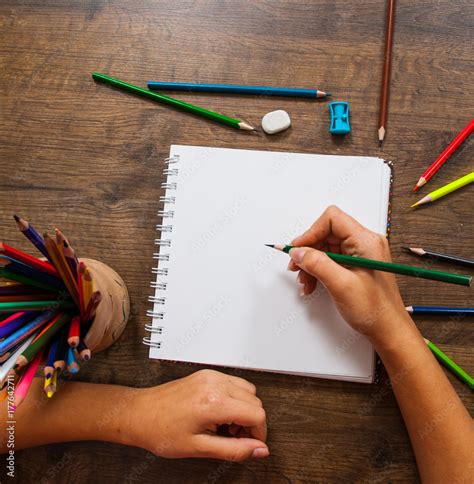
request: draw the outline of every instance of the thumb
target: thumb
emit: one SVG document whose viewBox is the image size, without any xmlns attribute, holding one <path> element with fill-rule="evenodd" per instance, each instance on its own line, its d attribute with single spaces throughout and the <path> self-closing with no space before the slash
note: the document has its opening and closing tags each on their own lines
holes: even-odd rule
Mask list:
<svg viewBox="0 0 474 484">
<path fill-rule="evenodd" d="M 344 290 L 350 282 L 352 276 L 351 272 L 335 262 L 327 256 L 324 252 L 314 249 L 306 247 L 298 247 L 290 250 L 289 254 L 291 258 L 297 266 L 306 272 L 312 275 L 326 286 L 329 291 L 335 294 Z"/>
<path fill-rule="evenodd" d="M 231 461 L 242 461 L 251 458 L 259 458 L 266 457 L 270 454 L 267 445 L 263 442 L 259 440 L 250 438 L 235 438 L 204 434 L 195 436 L 196 442 L 196 448 L 199 449 L 195 457 L 201 457 L 214 458 Z"/>
</svg>

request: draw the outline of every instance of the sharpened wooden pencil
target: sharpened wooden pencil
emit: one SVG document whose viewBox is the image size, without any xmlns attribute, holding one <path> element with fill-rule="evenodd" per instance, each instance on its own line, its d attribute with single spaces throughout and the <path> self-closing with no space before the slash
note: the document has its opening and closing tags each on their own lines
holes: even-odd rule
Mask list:
<svg viewBox="0 0 474 484">
<path fill-rule="evenodd" d="M 107 84 L 143 97 L 169 105 L 177 109 L 188 112 L 240 130 L 252 131 L 256 128 L 242 121 L 205 109 L 150 90 L 139 87 L 100 73 L 94 72 L 92 76 L 94 80 Z"/>
<path fill-rule="evenodd" d="M 55 230 L 56 237 L 56 241 L 58 246 L 62 247 L 63 252 L 66 260 L 75 279 L 77 279 L 77 267 L 79 263 L 76 255 L 74 250 L 62 232 L 57 228 Z"/>
<path fill-rule="evenodd" d="M 75 316 L 71 321 L 70 326 L 69 324 L 68 342 L 69 346 L 73 348 L 77 347 L 79 343 L 80 339 L 80 316 Z"/>
<path fill-rule="evenodd" d="M 79 296 L 76 282 L 73 277 L 69 267 L 66 262 L 64 255 L 59 253 L 57 245 L 55 241 L 45 232 L 44 237 L 45 245 L 47 250 L 50 255 L 52 261 L 67 288 L 69 293 L 77 306 L 79 306 Z"/>
<path fill-rule="evenodd" d="M 34 268 L 47 273 L 55 277 L 60 277 L 58 273 L 54 267 L 50 262 L 46 262 L 23 252 L 3 242 L 0 242 L 0 254 L 4 255 L 28 265 Z"/>
<path fill-rule="evenodd" d="M 419 179 L 413 190 L 415 192 L 429 181 L 436 173 L 441 167 L 459 147 L 474 131 L 474 119 L 471 119 L 467 125 L 453 140 L 447 147 L 430 166 L 422 175 Z"/>
<path fill-rule="evenodd" d="M 67 313 L 61 313 L 56 315 L 52 321 L 48 323 L 47 328 L 40 333 L 30 345 L 18 358 L 16 362 L 16 366 L 21 367 L 26 365 L 41 349 L 45 347 L 58 331 L 71 319 L 71 315 Z"/>
<path fill-rule="evenodd" d="M 392 54 L 393 38 L 395 15 L 395 10 L 396 4 L 395 0 L 388 0 L 387 7 L 386 34 L 385 39 L 384 60 L 382 82 L 380 107 L 379 116 L 379 123 L 378 134 L 379 144 L 381 147 L 385 137 L 387 124 L 390 81 Z"/>
<path fill-rule="evenodd" d="M 420 257 L 438 261 L 445 262 L 468 267 L 474 268 L 474 259 L 472 259 L 465 257 L 431 251 L 416 247 L 401 247 L 405 250 Z"/>
<path fill-rule="evenodd" d="M 422 278 L 457 284 L 466 286 L 470 286 L 472 281 L 472 276 L 450 273 L 439 271 L 431 270 L 419 267 L 415 267 L 407 265 L 369 259 L 341 254 L 337 254 L 329 252 L 324 252 L 329 258 L 342 265 L 361 267 L 369 269 L 382 271 Z M 265 245 L 288 254 L 291 250 L 297 248 L 293 246 L 281 244 L 267 244 Z"/>
<path fill-rule="evenodd" d="M 458 378 L 467 385 L 472 391 L 474 388 L 474 380 L 471 376 L 452 360 L 435 345 L 429 340 L 425 338 L 424 339 L 428 347 L 439 362 L 454 374 Z"/>
<path fill-rule="evenodd" d="M 15 388 L 14 395 L 14 404 L 16 408 L 22 403 L 26 396 L 30 387 L 36 372 L 42 359 L 43 353 L 43 349 L 36 354 L 36 355 L 26 369 Z"/>
<path fill-rule="evenodd" d="M 426 306 L 412 305 L 405 308 L 409 314 L 432 315 L 457 315 L 468 316 L 466 315 L 474 316 L 474 307 L 458 307 L 436 306 Z"/>
<path fill-rule="evenodd" d="M 13 215 L 14 219 L 19 229 L 23 234 L 49 261 L 52 262 L 49 255 L 48 251 L 46 249 L 44 241 L 39 234 L 33 227 L 29 222 L 23 219 L 17 215 Z"/>
<path fill-rule="evenodd" d="M 418 206 L 433 202 L 463 187 L 473 182 L 474 182 L 474 171 L 464 176 L 435 190 L 413 204 L 412 203 L 411 208 L 418 207 Z"/>
</svg>

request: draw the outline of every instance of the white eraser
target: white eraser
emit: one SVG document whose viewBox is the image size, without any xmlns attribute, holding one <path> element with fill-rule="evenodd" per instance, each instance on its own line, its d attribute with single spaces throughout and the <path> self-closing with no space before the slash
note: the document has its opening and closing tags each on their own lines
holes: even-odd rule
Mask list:
<svg viewBox="0 0 474 484">
<path fill-rule="evenodd" d="M 264 131 L 268 134 L 273 134 L 284 130 L 291 126 L 291 120 L 287 112 L 283 110 L 277 110 L 267 113 L 262 119 L 261 125 Z"/>
</svg>

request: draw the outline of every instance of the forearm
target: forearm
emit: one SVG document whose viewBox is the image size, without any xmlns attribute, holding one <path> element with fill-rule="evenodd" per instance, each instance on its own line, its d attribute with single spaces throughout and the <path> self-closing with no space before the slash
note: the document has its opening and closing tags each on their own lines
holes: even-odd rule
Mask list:
<svg viewBox="0 0 474 484">
<path fill-rule="evenodd" d="M 67 382 L 62 384 L 60 390 L 52 399 L 47 399 L 43 392 L 43 381 L 39 378 L 35 378 L 29 391 L 28 396 L 15 412 L 15 450 L 40 445 L 59 442 L 87 440 L 99 440 L 120 443 L 131 444 L 127 419 L 136 394 L 139 390 L 127 387 L 112 385 L 91 384 L 78 382 Z M 1 403 L 2 427 L 2 452 L 6 452 L 6 426 L 4 422 L 11 419 L 7 419 L 6 401 Z"/>
<path fill-rule="evenodd" d="M 392 383 L 392 387 L 398 402 L 408 430 L 422 480 L 426 482 L 456 482 L 455 479 L 470 480 L 464 473 L 472 471 L 474 464 L 474 424 L 469 414 L 438 363 L 427 347 L 421 335 L 413 324 L 403 323 L 399 325 L 402 329 L 396 339 L 384 344 L 379 343 L 376 348 L 386 368 Z"/>
</svg>

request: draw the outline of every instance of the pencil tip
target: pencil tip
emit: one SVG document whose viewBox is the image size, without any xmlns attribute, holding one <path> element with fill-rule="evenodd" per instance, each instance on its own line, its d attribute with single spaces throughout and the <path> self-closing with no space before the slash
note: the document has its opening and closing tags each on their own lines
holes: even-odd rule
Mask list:
<svg viewBox="0 0 474 484">
<path fill-rule="evenodd" d="M 332 95 L 332 93 L 330 92 L 326 92 L 326 97 L 331 97 Z"/>
<path fill-rule="evenodd" d="M 413 191 L 414 192 L 416 192 L 420 187 L 418 184 L 414 186 Z"/>
<path fill-rule="evenodd" d="M 19 222 L 21 219 L 18 215 L 14 214 L 13 217 L 16 222 Z"/>
<path fill-rule="evenodd" d="M 275 245 L 273 244 L 266 244 L 264 245 L 271 248 L 275 248 Z"/>
<path fill-rule="evenodd" d="M 418 206 L 419 204 L 419 202 L 414 202 L 416 203 L 412 204 L 410 208 L 413 208 Z"/>
<path fill-rule="evenodd" d="M 409 252 L 411 252 L 411 248 L 407 246 L 402 246 L 401 248 Z"/>
<path fill-rule="evenodd" d="M 383 143 L 383 140 L 379 140 L 379 148 L 381 148 Z"/>
<path fill-rule="evenodd" d="M 250 131 L 255 131 L 255 128 L 249 124 L 245 122 L 241 121 L 240 123 L 239 121 L 239 128 L 243 130 Z"/>
</svg>

